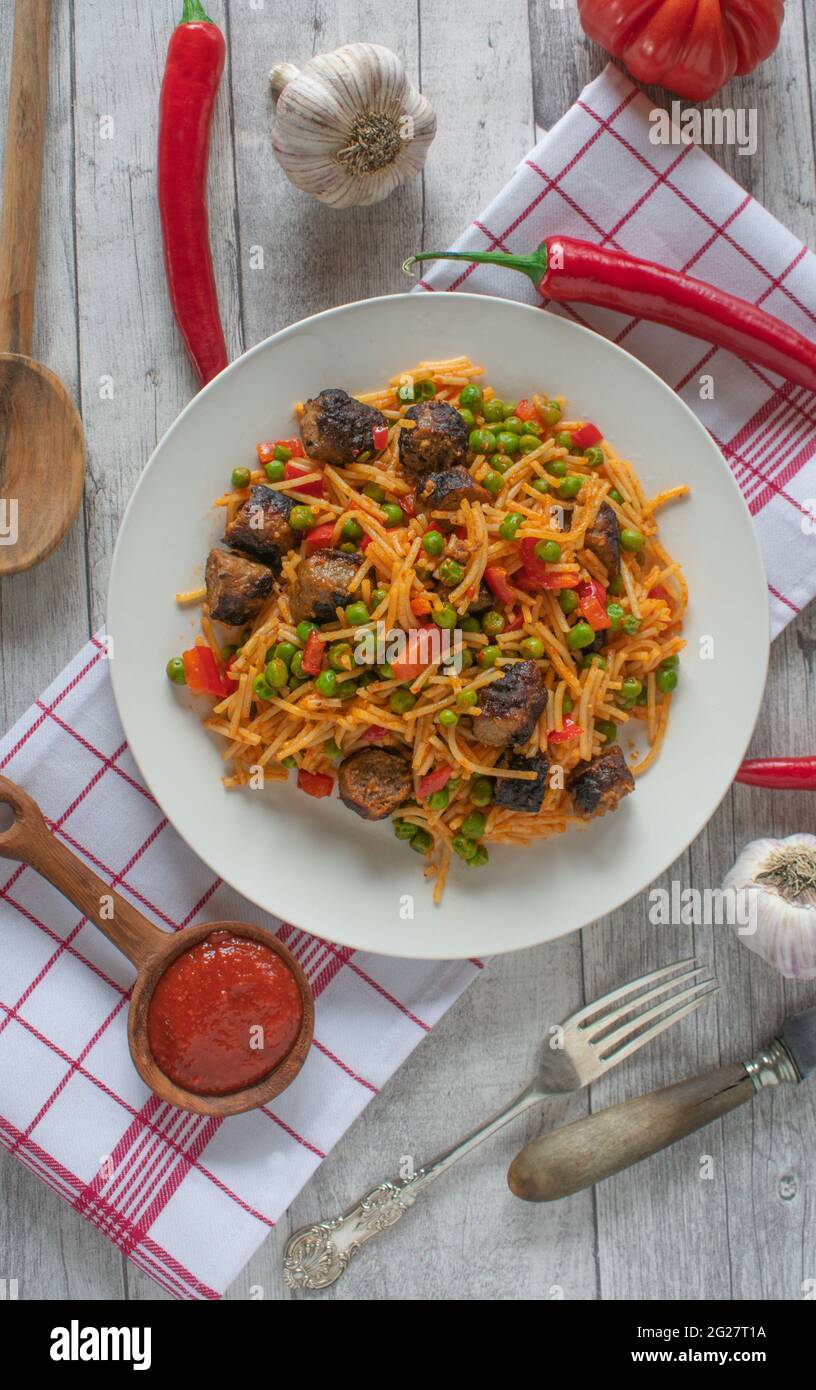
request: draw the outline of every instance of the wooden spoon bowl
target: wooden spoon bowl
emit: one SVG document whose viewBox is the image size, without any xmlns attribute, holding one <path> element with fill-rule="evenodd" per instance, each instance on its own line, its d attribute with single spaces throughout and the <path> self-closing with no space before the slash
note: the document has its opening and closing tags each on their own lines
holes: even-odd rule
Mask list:
<svg viewBox="0 0 816 1390">
<path fill-rule="evenodd" d="M 128 1038 L 132 1060 L 145 1084 L 170 1105 L 203 1114 L 222 1116 L 235 1115 L 270 1102 L 290 1084 L 301 1069 L 313 1040 L 314 1002 L 309 983 L 299 963 L 273 933 L 252 924 L 231 921 L 207 922 L 170 934 L 157 928 L 73 854 L 49 831 L 39 807 L 30 796 L 10 780 L 0 776 L 0 805 L 7 805 L 14 814 L 14 822 L 0 834 L 0 857 L 25 863 L 41 874 L 79 909 L 130 960 L 138 972 L 132 993 L 128 1019 Z M 296 980 L 302 1003 L 302 1019 L 298 1035 L 286 1056 L 257 1083 L 224 1095 L 201 1095 L 179 1086 L 160 1069 L 150 1050 L 147 1025 L 148 1010 L 155 985 L 173 960 L 220 929 L 260 943 L 279 956 Z M 113 904 L 113 915 L 102 914 L 102 904 Z"/>
</svg>

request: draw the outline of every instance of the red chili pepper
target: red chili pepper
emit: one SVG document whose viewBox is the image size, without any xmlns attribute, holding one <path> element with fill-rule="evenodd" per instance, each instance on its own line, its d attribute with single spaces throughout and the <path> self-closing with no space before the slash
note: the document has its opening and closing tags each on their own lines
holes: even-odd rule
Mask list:
<svg viewBox="0 0 816 1390">
<path fill-rule="evenodd" d="M 182 654 L 186 683 L 193 693 L 207 695 L 223 699 L 237 688 L 237 684 L 218 663 L 209 646 L 196 646 Z"/>
<path fill-rule="evenodd" d="M 309 634 L 302 656 L 302 668 L 307 675 L 316 675 L 320 673 L 324 651 L 326 644 L 313 629 Z"/>
<path fill-rule="evenodd" d="M 529 275 L 542 296 L 558 302 L 583 302 L 660 323 L 715 344 L 810 390 L 816 392 L 816 344 L 752 303 L 679 271 L 570 237 L 550 236 L 530 255 L 513 255 L 497 252 L 422 252 L 408 259 L 404 267 L 428 259 L 453 259 L 502 265 Z"/>
<path fill-rule="evenodd" d="M 742 764 L 734 780 L 743 784 L 775 789 L 816 790 L 816 757 L 802 757 L 800 758 L 774 758 L 745 760 Z"/>
<path fill-rule="evenodd" d="M 300 478 L 316 471 L 316 467 L 305 467 L 288 460 L 284 466 L 284 475 L 286 480 L 293 482 Z M 324 494 L 324 485 L 322 477 L 296 488 L 301 494 L 323 498 Z M 287 441 L 285 447 L 289 447 L 291 441 Z"/>
<path fill-rule="evenodd" d="M 421 800 L 445 787 L 453 774 L 453 769 L 448 766 L 435 768 L 432 772 L 426 775 L 419 784 L 417 795 Z"/>
<path fill-rule="evenodd" d="M 514 412 L 517 418 L 523 421 L 528 421 L 534 419 L 536 415 L 536 410 L 532 403 L 527 399 L 522 399 L 517 404 Z"/>
<path fill-rule="evenodd" d="M 593 629 L 597 631 L 611 627 L 611 621 L 606 610 L 606 590 L 597 580 L 589 580 L 580 584 L 577 589 L 580 608 L 583 616 Z"/>
<path fill-rule="evenodd" d="M 375 426 L 372 431 L 373 442 L 375 450 L 382 451 L 386 446 L 388 442 L 388 430 L 387 426 Z"/>
<path fill-rule="evenodd" d="M 486 568 L 484 574 L 485 581 L 493 594 L 502 602 L 509 604 L 513 601 L 514 595 L 507 578 L 507 572 L 504 567 L 493 565 Z"/>
<path fill-rule="evenodd" d="M 577 446 L 581 450 L 589 448 L 597 444 L 603 437 L 601 432 L 593 423 L 587 422 L 571 432 L 573 444 Z"/>
<path fill-rule="evenodd" d="M 182 20 L 170 38 L 160 99 L 158 152 L 158 192 L 166 273 L 171 304 L 180 331 L 200 383 L 204 385 L 226 367 L 228 359 L 211 257 L 206 196 L 211 119 L 225 59 L 225 40 L 220 30 L 206 15 L 199 0 L 184 0 Z"/>
<path fill-rule="evenodd" d="M 322 798 L 330 795 L 334 785 L 334 779 L 326 773 L 313 773 L 302 769 L 298 771 L 296 780 L 298 788 L 314 798 Z"/>
<path fill-rule="evenodd" d="M 548 735 L 548 742 L 554 744 L 558 744 L 572 741 L 581 736 L 582 729 L 569 715 L 563 717 L 561 730 L 552 730 Z"/>
<path fill-rule="evenodd" d="M 306 533 L 305 544 L 307 555 L 312 555 L 315 550 L 330 546 L 331 541 L 334 530 L 334 522 L 329 522 L 313 528 Z"/>
</svg>

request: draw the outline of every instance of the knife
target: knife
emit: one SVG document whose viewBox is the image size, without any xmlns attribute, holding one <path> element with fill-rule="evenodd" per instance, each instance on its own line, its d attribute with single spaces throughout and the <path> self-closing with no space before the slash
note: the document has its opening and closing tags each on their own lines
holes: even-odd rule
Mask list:
<svg viewBox="0 0 816 1390">
<path fill-rule="evenodd" d="M 527 1201 L 554 1201 L 586 1188 L 642 1160 L 752 1099 L 760 1090 L 780 1084 L 798 1084 L 816 1072 L 816 1007 L 789 1018 L 769 1047 L 751 1060 L 734 1062 L 588 1116 L 531 1141 L 520 1151 L 508 1169 L 508 1185 L 515 1195 Z"/>
</svg>

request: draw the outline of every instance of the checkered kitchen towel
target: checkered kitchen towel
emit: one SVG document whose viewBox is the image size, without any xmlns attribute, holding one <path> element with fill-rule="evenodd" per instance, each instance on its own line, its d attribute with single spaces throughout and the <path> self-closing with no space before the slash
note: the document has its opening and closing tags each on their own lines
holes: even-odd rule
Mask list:
<svg viewBox="0 0 816 1390">
<path fill-rule="evenodd" d="M 163 1287 L 180 1298 L 216 1298 L 237 1274 L 331 1146 L 478 971 L 478 964 L 399 961 L 340 949 L 283 925 L 280 933 L 307 968 L 317 999 L 315 1044 L 300 1077 L 265 1109 L 224 1122 L 174 1111 L 147 1092 L 130 1063 L 125 1037 L 131 967 L 65 900 L 29 870 L 0 861 L 0 1141 Z M 764 304 L 808 333 L 816 322 L 816 268 L 813 257 L 698 150 L 655 147 L 649 141 L 648 104 L 613 67 L 585 91 L 577 104 L 516 172 L 506 190 L 469 230 L 460 246 L 533 247 L 547 232 L 572 232 L 687 268 Z M 0 744 L 0 769 L 37 798 L 57 836 L 160 926 L 173 930 L 206 918 L 264 921 L 262 914 L 217 880 L 180 841 L 141 782 L 116 718 L 102 643 L 93 640 Z M 814 592 L 800 521 L 808 494 L 816 495 L 807 467 L 816 447 L 816 402 L 805 393 L 718 352 L 716 402 L 700 403 L 694 384 L 716 351 L 660 328 L 583 308 L 580 317 L 640 354 L 684 395 L 722 447 L 757 518 L 771 584 L 773 620 L 777 631 Z M 439 263 L 426 278 L 426 288 L 468 288 L 534 299 L 527 281 L 495 269 L 464 270 Z M 26 1270 L 13 1272 L 25 1297 Z"/>
<path fill-rule="evenodd" d="M 650 101 L 611 63 L 519 166 L 507 186 L 455 244 L 455 249 L 531 251 L 549 234 L 572 235 L 688 272 L 754 302 L 811 338 L 816 337 L 816 257 L 696 146 L 651 143 Z M 816 593 L 816 579 L 810 530 L 816 510 L 816 396 L 716 348 L 641 319 L 584 306 L 552 306 L 552 311 L 567 315 L 619 343 L 661 375 L 697 414 L 724 455 L 755 519 L 768 581 L 772 635 L 776 635 Z M 441 261 L 424 263 L 421 287 L 428 290 L 466 290 L 541 303 L 529 279 L 496 266 L 469 266 Z M 715 380 L 715 399 L 700 399 L 700 376 L 711 373 Z"/>
</svg>

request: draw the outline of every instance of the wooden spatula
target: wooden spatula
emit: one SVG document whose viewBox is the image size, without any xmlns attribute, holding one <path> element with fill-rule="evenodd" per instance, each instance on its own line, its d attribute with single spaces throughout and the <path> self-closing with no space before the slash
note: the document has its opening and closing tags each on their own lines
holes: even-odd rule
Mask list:
<svg viewBox="0 0 816 1390">
<path fill-rule="evenodd" d="M 76 407 L 62 382 L 51 371 L 30 357 L 34 314 L 44 132 L 47 102 L 50 0 L 16 0 L 5 166 L 2 231 L 0 238 L 0 575 L 17 573 L 39 563 L 62 541 L 75 516 L 82 497 L 84 472 L 84 445 L 82 427 Z"/>
</svg>

